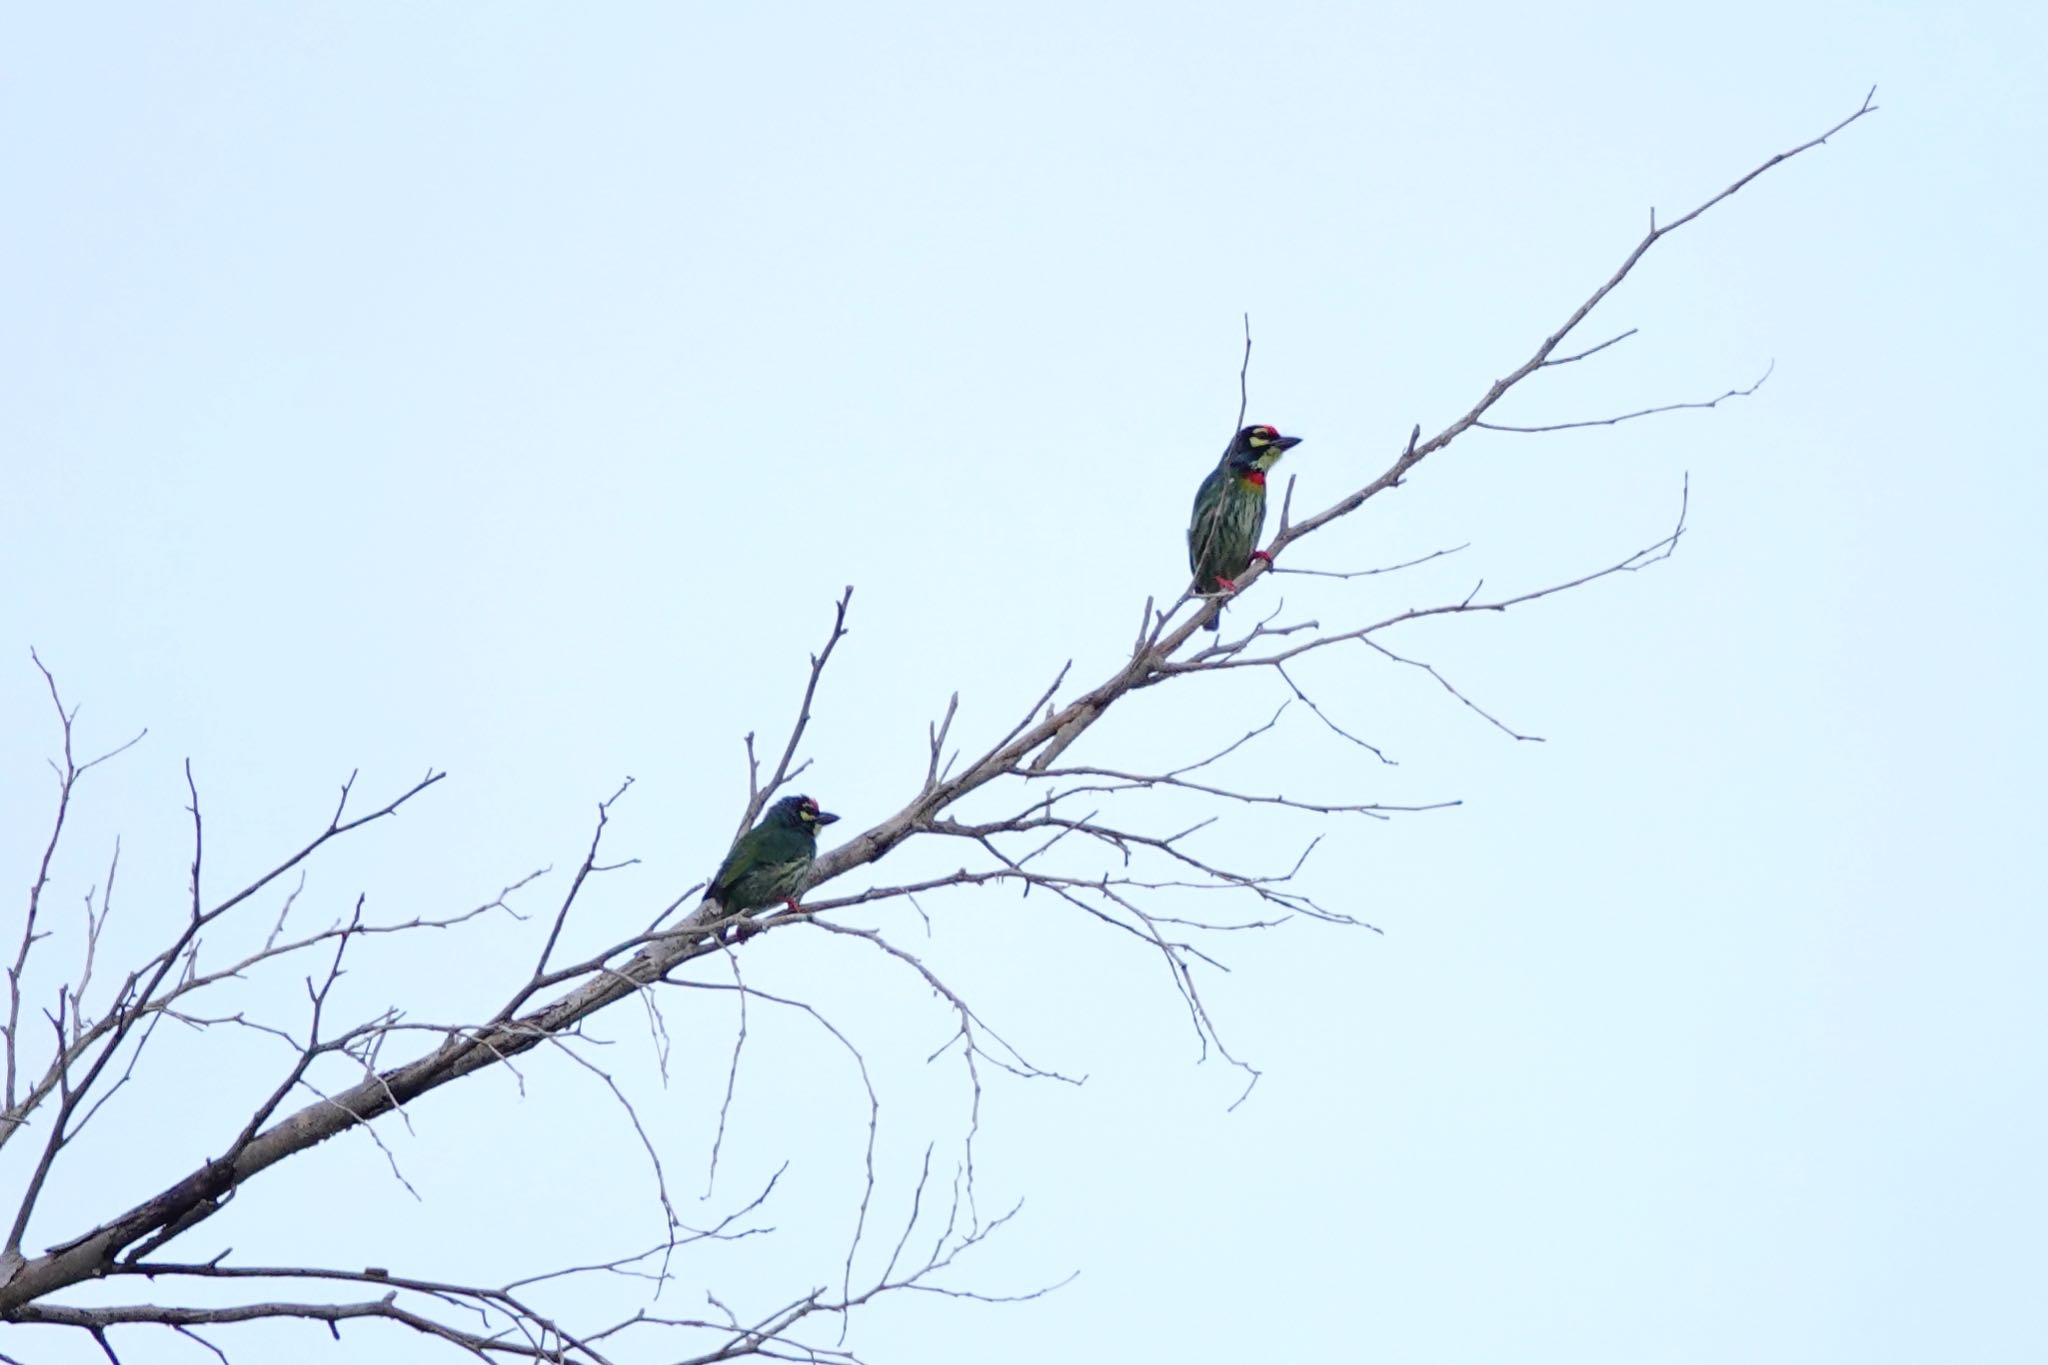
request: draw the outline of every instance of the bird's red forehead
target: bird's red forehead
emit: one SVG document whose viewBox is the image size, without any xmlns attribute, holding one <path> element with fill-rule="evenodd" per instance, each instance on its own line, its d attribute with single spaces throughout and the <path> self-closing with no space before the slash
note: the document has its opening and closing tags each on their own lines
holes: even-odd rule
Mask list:
<svg viewBox="0 0 2048 1365">
<path fill-rule="evenodd" d="M 1259 425 L 1256 430 L 1269 437 L 1277 437 L 1278 433 L 1275 427 L 1268 425 Z"/>
</svg>

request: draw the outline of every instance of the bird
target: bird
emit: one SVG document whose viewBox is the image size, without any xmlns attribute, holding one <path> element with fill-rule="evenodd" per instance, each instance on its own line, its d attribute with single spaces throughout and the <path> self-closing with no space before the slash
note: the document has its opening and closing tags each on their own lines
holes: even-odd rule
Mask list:
<svg viewBox="0 0 2048 1365">
<path fill-rule="evenodd" d="M 797 898 L 817 854 L 817 830 L 838 820 L 838 816 L 821 810 L 818 803 L 808 796 L 792 795 L 774 802 L 756 825 L 737 838 L 706 892 L 727 915 L 744 914 L 782 901 L 793 911 L 800 909 Z M 735 930 L 739 938 L 747 936 L 747 930 Z"/>
<path fill-rule="evenodd" d="M 1235 579 L 1256 558 L 1271 562 L 1271 556 L 1256 547 L 1264 524 L 1266 474 L 1285 452 L 1300 443 L 1301 438 L 1282 435 L 1271 425 L 1246 425 L 1233 436 L 1216 468 L 1202 481 L 1194 501 L 1188 533 L 1189 559 L 1197 593 L 1236 593 Z M 1220 612 L 1205 625 L 1211 632 L 1220 629 Z"/>
</svg>

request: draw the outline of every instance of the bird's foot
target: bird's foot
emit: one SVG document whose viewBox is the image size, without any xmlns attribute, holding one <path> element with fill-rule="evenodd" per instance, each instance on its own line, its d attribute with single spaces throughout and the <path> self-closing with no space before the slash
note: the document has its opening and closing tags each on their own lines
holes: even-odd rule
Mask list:
<svg viewBox="0 0 2048 1365">
<path fill-rule="evenodd" d="M 1273 556 L 1268 551 L 1256 549 L 1251 554 L 1251 560 L 1262 561 L 1270 567 L 1273 563 Z"/>
<path fill-rule="evenodd" d="M 1229 578 L 1218 576 L 1215 580 L 1219 589 L 1224 595 L 1235 595 L 1239 590 L 1238 586 L 1235 581 Z"/>
</svg>

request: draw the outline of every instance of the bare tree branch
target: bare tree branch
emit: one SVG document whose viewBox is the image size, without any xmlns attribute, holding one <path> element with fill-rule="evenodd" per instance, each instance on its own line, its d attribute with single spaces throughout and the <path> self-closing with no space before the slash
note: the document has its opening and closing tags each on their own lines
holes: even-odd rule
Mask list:
<svg viewBox="0 0 2048 1365">
<path fill-rule="evenodd" d="M 360 894 L 343 924 L 286 934 L 311 859 L 332 842 L 393 814 L 443 776 L 434 770 L 376 810 L 349 818 L 352 774 L 323 830 L 236 892 L 208 897 L 205 824 L 190 762 L 185 765 L 193 840 L 188 904 L 157 950 L 119 978 L 104 1005 L 87 997 L 119 863 L 118 843 L 97 908 L 86 894 L 83 971 L 53 992 L 30 984 L 52 955 L 32 953 L 55 913 L 44 902 L 79 777 L 129 745 L 79 765 L 72 756 L 74 718 L 38 657 L 64 738 L 56 807 L 10 967 L 1 1143 L 33 1121 L 47 1124 L 0 1254 L 0 1321 L 79 1331 L 115 1360 L 112 1331 L 147 1324 L 178 1331 L 221 1360 L 223 1348 L 196 1330 L 287 1318 L 339 1327 L 358 1318 L 394 1324 L 482 1359 L 604 1363 L 651 1335 L 663 1360 L 785 1359 L 854 1362 L 852 1352 L 805 1339 L 883 1294 L 911 1291 L 998 1302 L 1034 1299 L 1051 1288 L 998 1296 L 951 1286 L 944 1274 L 1018 1212 L 982 1221 L 973 1187 L 984 1078 L 1076 1080 L 1025 1059 L 933 964 L 872 927 L 819 916 L 847 910 L 925 914 L 916 897 L 964 887 L 1012 886 L 1107 927 L 1159 963 L 1186 1011 L 1202 1057 L 1218 1056 L 1256 1085 L 1259 1069 L 1227 1048 L 1201 990 L 1228 938 L 1298 918 L 1370 928 L 1351 905 L 1319 905 L 1299 876 L 1321 835 L 1250 865 L 1215 852 L 1214 825 L 1256 811 L 1317 820 L 1441 811 L 1456 801 L 1380 802 L 1371 791 L 1292 792 L 1238 771 L 1287 737 L 1264 741 L 1296 700 L 1326 729 L 1390 767 L 1386 754 L 1321 707 L 1289 666 L 1303 656 L 1350 644 L 1428 675 L 1453 699 L 1516 740 L 1535 739 L 1494 716 L 1433 665 L 1395 648 L 1406 625 L 1423 619 L 1508 610 L 1659 562 L 1673 551 L 1687 526 L 1684 491 L 1677 524 L 1662 540 L 1574 578 L 1482 599 L 1481 590 L 1352 625 L 1297 618 L 1279 602 L 1261 619 L 1210 639 L 1198 635 L 1225 603 L 1185 591 L 1162 610 L 1148 597 L 1129 654 L 1092 686 L 1065 695 L 1071 661 L 1001 736 L 952 749 L 960 696 L 926 729 L 927 769 L 903 805 L 816 859 L 804 890 L 846 877 L 915 838 L 961 852 L 959 870 L 855 889 L 752 921 L 762 931 L 796 923 L 870 947 L 915 976 L 951 1029 L 927 1061 L 958 1047 L 968 1083 L 968 1124 L 949 1192 L 928 1147 L 900 1229 L 875 1200 L 879 1100 L 860 1047 L 810 1003 L 754 986 L 722 931 L 734 917 L 684 891 L 633 933 L 575 961 L 556 962 L 571 916 L 599 876 L 634 860 L 605 861 L 612 809 L 632 779 L 600 803 L 587 847 L 552 916 L 535 924 L 527 972 L 485 1022 L 416 1022 L 389 1005 L 350 1026 L 337 1021 L 336 988 L 353 943 L 374 934 L 456 926 L 506 904 L 537 872 L 462 915 L 370 923 Z M 157 1259 L 270 1168 L 352 1129 L 383 1145 L 376 1121 L 453 1082 L 501 1066 L 523 1086 L 518 1058 L 543 1044 L 607 1086 L 653 1164 L 664 1238 L 649 1250 L 493 1287 L 388 1273 Z M 741 1012 L 706 1180 L 714 1177 L 737 1087 L 750 999 L 806 1012 L 852 1053 L 870 1100 L 865 1183 L 837 1288 L 761 1297 L 744 1315 L 706 1291 L 703 1317 L 636 1312 L 602 1327 L 564 1327 L 524 1291 L 586 1273 L 667 1285 L 678 1249 L 746 1237 L 776 1182 L 707 1230 L 686 1229 L 670 1198 L 658 1147 L 624 1087 L 583 1053 L 599 1041 L 581 1030 L 596 1013 L 633 996 L 644 1000 L 664 1058 L 667 1038 L 652 998 L 660 987 L 734 991 Z M 120 1092 L 164 1019 L 192 1028 L 250 1029 L 291 1049 L 290 1060 L 194 1170 L 94 1227 L 29 1256 L 23 1249 L 52 1174 L 81 1130 Z M 1713 405 L 1756 390 L 1547 427 L 1509 427 L 1486 418 L 1525 379 L 1601 354 L 1635 329 L 1567 354 L 1561 347 L 1656 244 L 1785 160 L 1815 148 L 1876 108 L 1867 95 L 1860 109 L 1648 233 L 1535 350 L 1426 441 L 1417 423 L 1381 474 L 1298 522 L 1289 485 L 1271 555 L 1359 510 L 1468 430 L 1558 431 Z M 1128 696 L 1196 673 L 1222 680 L 1243 669 L 1271 669 L 1288 693 L 1264 723 L 1201 739 L 1193 757 L 1152 764 L 1064 756 Z M 807 769 L 801 755 L 826 666 L 847 630 L 850 585 L 810 669 L 795 718 L 765 783 L 750 733 L 745 830 L 774 795 Z M 287 1028 L 218 1004 L 209 989 L 319 949 L 326 966 L 305 976 L 307 1021 Z M 233 1281 L 267 1297 L 238 1303 L 72 1305 L 56 1297 L 89 1281 L 140 1275 L 154 1282 Z M 1398 565 L 1358 571 L 1252 566 L 1237 579 L 1239 599 L 1269 570 L 1340 580 L 1390 573 L 1456 553 L 1442 549 Z M 48 1001 L 49 1061 L 23 1052 L 23 1000 Z M 684 976 L 692 963 L 717 953 L 730 982 Z M 1145 800 L 1164 797 L 1183 809 L 1172 824 L 1143 815 Z M 1246 314 L 1238 425 L 1247 413 L 1251 334 Z M 275 920 L 252 902 L 282 880 Z M 395 1066 L 377 1060 L 402 1044 L 423 1049 Z"/>
<path fill-rule="evenodd" d="M 1774 360 L 1759 378 L 1746 388 L 1731 389 L 1710 400 L 1672 403 L 1642 409 L 1606 418 L 1580 420 L 1536 426 L 1517 426 L 1484 422 L 1475 423 L 1478 428 L 1500 432 L 1532 434 L 1613 425 L 1643 417 L 1683 410 L 1709 410 L 1730 399 L 1752 396 L 1768 379 L 1776 366 Z"/>
<path fill-rule="evenodd" d="M 845 626 L 847 612 L 854 589 L 848 584 L 837 603 L 833 626 L 825 644 L 810 660 L 810 671 L 796 718 L 781 756 L 767 784 L 757 790 L 751 790 L 748 805 L 734 837 L 743 833 L 754 823 L 769 800 L 789 781 L 802 772 L 803 764 L 792 769 L 791 764 L 811 717 L 811 709 L 822 674 L 837 644 L 847 633 Z M 751 767 L 752 762 L 752 735 L 747 739 Z"/>
<path fill-rule="evenodd" d="M 21 1116 L 17 1111 L 18 1043 L 22 981 L 32 947 L 41 936 L 37 929 L 42 893 L 49 883 L 51 865 L 60 843 L 76 786 L 85 773 L 137 745 L 147 734 L 146 728 L 124 743 L 80 765 L 74 758 L 73 742 L 77 708 L 66 710 L 53 675 L 32 648 L 31 659 L 43 679 L 61 727 L 62 765 L 50 764 L 60 783 L 55 816 L 31 885 L 16 958 L 8 969 L 9 995 L 7 1021 L 0 1035 L 4 1040 L 4 1114 L 0 1114 L 0 1146 L 20 1126 Z M 112 873 L 108 884 L 111 895 Z"/>
</svg>

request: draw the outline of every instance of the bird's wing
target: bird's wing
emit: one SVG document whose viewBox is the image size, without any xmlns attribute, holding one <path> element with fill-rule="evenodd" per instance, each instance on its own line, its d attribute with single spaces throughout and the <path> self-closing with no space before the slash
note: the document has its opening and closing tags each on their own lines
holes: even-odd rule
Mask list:
<svg viewBox="0 0 2048 1365">
<path fill-rule="evenodd" d="M 750 830 L 735 842 L 710 884 L 710 894 L 722 900 L 725 893 L 730 891 L 750 859 L 747 855 L 751 852 L 754 831 Z"/>
<path fill-rule="evenodd" d="M 1214 562 L 1217 538 L 1222 522 L 1228 473 L 1220 465 L 1204 481 L 1198 490 L 1192 509 L 1188 533 L 1190 571 L 1203 576 L 1205 563 Z"/>
</svg>

